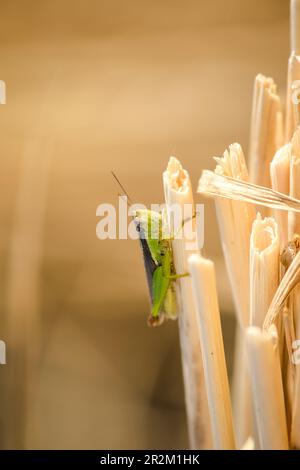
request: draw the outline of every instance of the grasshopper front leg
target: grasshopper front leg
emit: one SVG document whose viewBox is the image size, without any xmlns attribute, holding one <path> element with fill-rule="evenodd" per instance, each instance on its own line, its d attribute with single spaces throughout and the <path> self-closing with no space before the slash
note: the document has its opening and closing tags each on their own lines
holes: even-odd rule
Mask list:
<svg viewBox="0 0 300 470">
<path fill-rule="evenodd" d="M 196 211 L 192 216 L 182 221 L 181 224 L 177 230 L 176 234 L 171 235 L 171 234 L 164 237 L 164 239 L 170 241 L 174 241 L 179 234 L 182 229 L 183 229 L 185 224 L 190 221 L 196 218 L 197 214 Z"/>
<path fill-rule="evenodd" d="M 175 274 L 168 276 L 168 280 L 169 279 L 173 281 L 176 280 L 180 278 L 187 277 L 191 274 L 187 273 L 184 273 L 182 274 Z"/>
</svg>

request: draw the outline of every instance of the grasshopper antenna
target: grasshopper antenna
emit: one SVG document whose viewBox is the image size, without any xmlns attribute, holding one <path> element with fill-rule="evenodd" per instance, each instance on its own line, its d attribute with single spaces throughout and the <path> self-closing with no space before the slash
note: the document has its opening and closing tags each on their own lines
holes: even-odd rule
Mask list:
<svg viewBox="0 0 300 470">
<path fill-rule="evenodd" d="M 113 177 L 116 181 L 119 186 L 122 190 L 124 194 L 127 198 L 127 200 L 131 203 L 129 204 L 133 205 L 133 201 L 132 200 L 125 189 L 116 175 L 112 170 L 111 173 Z"/>
</svg>

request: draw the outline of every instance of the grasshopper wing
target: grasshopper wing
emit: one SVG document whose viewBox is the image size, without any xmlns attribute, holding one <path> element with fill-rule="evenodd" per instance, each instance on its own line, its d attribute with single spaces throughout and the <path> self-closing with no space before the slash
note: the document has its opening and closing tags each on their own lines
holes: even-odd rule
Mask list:
<svg viewBox="0 0 300 470">
<path fill-rule="evenodd" d="M 154 271 L 156 270 L 157 266 L 151 255 L 149 247 L 146 239 L 141 236 L 140 237 L 140 242 L 143 254 L 144 264 L 147 280 L 148 287 L 151 301 L 151 306 L 153 303 L 153 281 L 152 283 Z"/>
</svg>

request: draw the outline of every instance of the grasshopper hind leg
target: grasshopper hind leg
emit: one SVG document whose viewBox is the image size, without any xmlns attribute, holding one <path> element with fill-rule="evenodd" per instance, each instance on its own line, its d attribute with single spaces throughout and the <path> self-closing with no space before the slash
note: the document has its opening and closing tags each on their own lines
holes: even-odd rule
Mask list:
<svg viewBox="0 0 300 470">
<path fill-rule="evenodd" d="M 163 305 L 161 310 L 157 316 L 153 316 L 151 313 L 148 318 L 148 326 L 160 326 L 164 321 L 166 319 L 176 320 L 178 316 L 178 307 L 176 295 L 174 282 L 171 282 L 167 290 L 164 298 Z"/>
<path fill-rule="evenodd" d="M 162 313 L 158 316 L 154 316 L 151 314 L 150 313 L 147 320 L 148 326 L 153 327 L 160 326 L 164 321 L 164 314 Z"/>
<path fill-rule="evenodd" d="M 164 301 L 164 308 L 165 316 L 169 319 L 176 320 L 178 315 L 178 307 L 176 294 L 175 289 L 175 283 L 171 282 L 166 294 Z"/>
</svg>

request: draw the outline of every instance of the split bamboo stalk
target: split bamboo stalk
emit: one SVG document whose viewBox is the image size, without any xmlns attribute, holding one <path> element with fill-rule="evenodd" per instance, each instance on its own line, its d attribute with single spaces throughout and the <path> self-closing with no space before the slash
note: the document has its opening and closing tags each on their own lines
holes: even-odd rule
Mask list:
<svg viewBox="0 0 300 470">
<path fill-rule="evenodd" d="M 297 128 L 293 135 L 291 142 L 290 150 L 291 154 L 290 163 L 290 196 L 296 199 L 300 199 L 300 142 L 300 128 Z M 291 240 L 294 234 L 300 234 L 300 214 L 290 212 L 289 217 L 289 240 Z"/>
<path fill-rule="evenodd" d="M 300 337 L 300 306 L 299 283 L 290 297 L 291 312 L 288 318 L 289 321 L 287 329 L 291 336 L 287 339 L 289 346 L 289 361 L 288 363 L 289 369 L 292 373 L 290 375 L 292 384 L 294 387 L 292 391 L 292 399 L 289 395 L 291 407 L 291 446 L 300 449 L 300 364 L 294 358 L 295 350 L 294 352 L 295 345 L 298 347 L 297 339 L 298 341 Z M 299 236 L 295 236 L 289 245 L 290 245 L 290 252 L 293 257 L 299 248 L 300 239 Z M 290 392 L 291 387 L 290 385 L 289 390 Z M 295 358 L 297 359 L 297 353 Z"/>
<path fill-rule="evenodd" d="M 299 212 L 300 208 L 300 201 L 285 195 L 260 186 L 247 183 L 239 180 L 218 175 L 213 172 L 204 171 L 199 182 L 199 192 L 210 195 L 258 204 L 268 207 L 275 208 L 287 211 L 291 210 Z M 300 265 L 300 259 L 296 257 L 280 284 L 277 290 L 270 306 L 263 326 L 268 328 L 278 315 L 291 291 L 295 286 L 299 279 Z"/>
<path fill-rule="evenodd" d="M 280 348 L 280 355 L 286 406 L 286 413 L 288 430 L 290 429 L 291 413 L 293 403 L 294 377 L 294 371 L 289 359 L 286 348 L 291 348 L 287 322 L 293 315 L 293 310 L 292 299 L 289 299 L 289 308 L 285 307 L 285 311 L 289 313 L 283 313 L 283 318 L 279 317 L 277 323 Z M 280 148 L 276 153 L 271 163 L 270 168 L 272 187 L 275 190 L 288 195 L 290 194 L 290 177 L 291 155 L 291 143 L 289 142 Z M 289 213 L 281 210 L 273 210 L 278 226 L 281 253 L 286 250 L 289 240 L 289 219 L 293 213 Z M 282 264 L 280 264 L 280 279 L 284 274 L 284 270 Z"/>
<path fill-rule="evenodd" d="M 216 210 L 224 257 L 234 299 L 237 317 L 240 329 L 236 329 L 238 334 L 244 335 L 244 327 L 249 324 L 249 243 L 252 224 L 255 216 L 255 208 L 242 202 L 223 200 L 219 199 L 215 201 Z M 236 360 L 234 364 L 234 384 L 233 395 L 236 443 L 239 448 L 253 432 L 251 404 L 247 366 L 245 366 L 243 350 L 235 355 Z M 226 150 L 221 158 L 216 158 L 217 163 L 215 174 L 237 178 L 244 181 L 248 181 L 248 172 L 243 152 L 241 146 L 237 143 L 232 145 Z M 243 349 L 244 338 L 243 337 L 239 343 Z"/>
<path fill-rule="evenodd" d="M 251 205 L 238 201 L 232 201 L 215 199 L 215 202 L 222 247 L 234 299 L 239 322 L 243 326 L 249 325 L 249 291 L 248 287 L 249 265 L 249 243 L 252 224 L 255 217 L 255 210 Z M 226 150 L 221 158 L 216 158 L 217 164 L 214 174 L 221 177 L 225 176 L 237 179 L 241 181 L 248 181 L 248 173 L 243 152 L 239 144 L 233 144 Z"/>
<path fill-rule="evenodd" d="M 284 329 L 286 349 L 284 351 L 282 363 L 282 376 L 284 388 L 285 396 L 286 409 L 287 427 L 290 435 L 294 403 L 295 377 L 295 366 L 293 363 L 293 354 L 292 345 L 295 339 L 295 334 L 293 320 L 293 312 L 291 307 L 291 309 L 285 306 L 282 313 L 282 321 Z M 286 303 L 290 303 L 290 300 Z"/>
<path fill-rule="evenodd" d="M 286 142 L 290 141 L 295 130 L 299 122 L 299 104 L 300 72 L 300 4 L 299 0 L 291 0 L 290 16 L 291 34 L 291 52 L 288 64 L 287 89 L 286 108 L 286 115 L 285 138 Z"/>
<path fill-rule="evenodd" d="M 240 450 L 244 450 L 248 451 L 251 450 L 255 450 L 255 443 L 254 439 L 250 436 L 243 445 L 240 449 Z"/>
<path fill-rule="evenodd" d="M 300 56 L 295 54 L 295 52 L 292 52 L 288 63 L 288 70 L 286 108 L 286 117 L 285 138 L 285 142 L 289 142 L 291 139 L 294 131 L 299 123 L 299 106 L 298 102 L 300 73 Z"/>
<path fill-rule="evenodd" d="M 293 402 L 293 406 L 291 424 L 291 446 L 295 448 L 300 449 L 300 365 L 297 361 L 293 361 L 297 363 L 293 364 L 295 371 L 295 381 L 293 398 L 294 398 Z M 300 323 L 298 320 L 298 324 L 296 332 L 296 338 L 292 338 L 299 341 L 300 337 Z M 298 344 L 296 343 L 297 347 L 299 348 Z M 293 346 L 293 341 L 292 344 Z"/>
<path fill-rule="evenodd" d="M 250 324 L 261 327 L 270 304 L 279 282 L 279 241 L 277 225 L 273 218 L 267 218 L 263 219 L 259 213 L 253 223 L 250 240 L 250 256 L 249 279 L 250 305 Z M 256 420 L 253 416 L 253 436 L 255 437 L 256 447 L 259 447 L 259 443 Z"/>
<path fill-rule="evenodd" d="M 272 78 L 259 74 L 255 77 L 254 86 L 251 123 L 249 153 L 249 173 L 251 182 L 265 186 L 270 186 L 270 180 L 269 165 L 277 149 L 283 145 L 283 122 L 281 108 L 280 99 L 276 91 L 276 86 Z"/>
<path fill-rule="evenodd" d="M 260 445 L 262 450 L 287 450 L 289 447 L 285 411 L 283 388 L 282 384 L 277 332 L 275 325 L 273 325 L 268 332 L 264 331 L 257 327 L 248 327 L 246 336 L 248 356 L 254 405 Z"/>
<path fill-rule="evenodd" d="M 279 284 L 280 274 L 280 263 L 279 259 L 280 251 L 280 244 L 277 224 L 273 218 L 266 218 L 264 220 L 258 212 L 256 219 L 253 224 L 250 243 L 250 321 L 252 326 L 256 326 L 262 328 L 269 307 Z M 278 321 L 278 341 L 279 355 L 280 359 L 284 356 L 283 353 L 285 343 L 282 328 L 282 322 Z M 258 424 L 256 419 L 256 429 L 258 431 Z"/>
<path fill-rule="evenodd" d="M 243 182 L 236 179 L 217 175 L 213 172 L 205 170 L 200 178 L 198 188 L 198 192 L 219 198 L 227 198 L 240 201 L 245 201 L 281 210 L 300 212 L 300 201 L 298 200 L 267 188 L 252 184 Z M 285 275 L 279 285 L 268 311 L 263 327 L 267 330 L 274 321 L 283 307 L 286 300 L 289 295 L 299 281 L 300 277 L 300 252 L 298 252 L 288 269 Z"/>
<path fill-rule="evenodd" d="M 250 385 L 248 367 L 246 354 L 245 335 L 245 329 L 237 321 L 234 346 L 233 375 L 231 384 L 232 396 L 232 402 L 234 419 L 236 442 L 237 449 L 238 448 L 242 447 L 250 435 L 255 436 L 255 422 L 251 399 Z"/>
<path fill-rule="evenodd" d="M 208 170 L 204 170 L 199 180 L 198 188 L 198 192 L 212 197 L 250 203 L 263 206 L 286 211 L 291 211 L 300 212 L 300 200 L 291 197 L 271 189 L 236 179 L 214 173 L 214 172 Z"/>
<path fill-rule="evenodd" d="M 300 195 L 299 183 L 300 181 L 300 128 L 298 127 L 295 131 L 292 138 L 291 143 L 290 179 L 290 196 L 299 199 Z M 299 367 L 288 364 L 289 368 L 293 367 L 293 371 L 296 374 L 292 377 L 295 379 L 294 386 L 294 391 L 292 405 L 291 442 L 292 446 L 300 447 L 300 398 L 298 397 L 300 384 L 300 372 Z M 290 297 L 291 313 L 295 327 L 296 337 L 299 338 L 300 330 L 300 289 L 298 284 Z M 300 214 L 292 212 L 289 215 L 289 234 L 291 241 L 295 235 L 300 235 Z M 297 11 L 299 15 L 300 5 L 295 1 L 295 7 L 298 7 Z"/>
<path fill-rule="evenodd" d="M 277 224 L 273 218 L 268 218 L 262 219 L 261 215 L 258 213 L 252 227 L 250 242 L 250 324 L 262 328 L 267 312 L 279 283 L 279 240 Z"/>
<path fill-rule="evenodd" d="M 204 385 L 204 375 L 200 342 L 199 322 L 195 302 L 193 298 L 192 281 L 190 277 L 185 277 L 178 280 L 179 288 L 180 311 L 178 321 L 185 391 L 185 395 L 190 443 L 192 449 L 210 449 L 212 445 L 211 429 L 209 425 L 209 414 L 207 397 Z M 175 269 L 178 274 L 188 272 L 188 258 L 190 254 L 199 252 L 196 248 L 190 250 L 192 240 L 196 243 L 196 234 L 193 240 L 186 238 L 186 230 L 182 230 L 182 218 L 177 220 L 173 216 L 174 205 L 183 211 L 186 206 L 194 212 L 194 205 L 191 185 L 189 175 L 176 158 L 171 157 L 166 170 L 163 175 L 163 180 L 169 227 L 172 234 L 182 233 L 180 237 L 175 237 L 172 243 L 173 247 Z M 195 235 L 195 220 L 190 218 L 185 224 L 184 229 L 189 223 L 192 231 Z"/>
<path fill-rule="evenodd" d="M 284 194 L 289 195 L 290 191 L 290 163 L 291 155 L 290 151 L 291 147 L 290 142 L 280 148 L 276 153 L 272 161 L 270 166 L 271 184 L 273 190 Z M 274 210 L 274 216 L 278 226 L 280 245 L 281 250 L 287 245 L 288 241 L 288 213 L 284 211 L 278 210 Z"/>
<path fill-rule="evenodd" d="M 295 383 L 294 394 L 294 398 L 292 415 L 291 434 L 291 446 L 295 448 L 300 449 L 300 376 L 299 372 L 300 364 L 295 365 L 296 370 Z M 296 337 L 299 339 L 299 332 Z"/>
<path fill-rule="evenodd" d="M 214 264 L 211 260 L 205 259 L 198 254 L 194 254 L 189 257 L 189 266 L 192 279 L 194 298 L 197 306 L 197 310 L 200 323 L 200 334 L 206 389 L 208 400 L 209 409 L 214 448 L 218 450 L 235 449 L 235 444 L 231 404 L 229 386 L 226 365 L 217 294 Z"/>
<path fill-rule="evenodd" d="M 291 263 L 286 272 L 279 285 L 273 298 L 267 313 L 264 323 L 263 328 L 267 331 L 273 323 L 274 323 L 284 306 L 285 302 L 293 290 L 300 280 L 300 252 L 299 250 L 294 259 Z"/>
<path fill-rule="evenodd" d="M 291 51 L 293 51 L 298 54 L 299 52 L 300 54 L 300 1 L 298 0 L 291 0 L 290 15 L 290 29 L 291 39 L 290 37 L 291 45 Z"/>
</svg>

